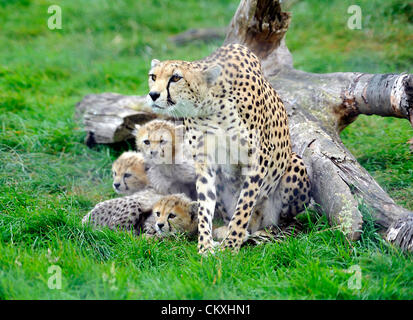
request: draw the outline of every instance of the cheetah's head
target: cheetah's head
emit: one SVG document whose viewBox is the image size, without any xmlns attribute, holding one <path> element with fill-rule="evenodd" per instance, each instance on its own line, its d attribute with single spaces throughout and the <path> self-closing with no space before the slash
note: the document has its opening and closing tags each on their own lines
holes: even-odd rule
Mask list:
<svg viewBox="0 0 413 320">
<path fill-rule="evenodd" d="M 197 217 L 198 205 L 197 201 L 191 201 L 185 194 L 174 194 L 165 196 L 158 201 L 153 207 L 153 213 L 155 217 L 155 230 L 160 235 L 166 235 L 178 232 L 182 232 L 195 233 L 197 230 L 198 221 Z"/>
<path fill-rule="evenodd" d="M 144 160 L 142 154 L 135 152 L 128 151 L 123 153 L 112 165 L 113 183 L 113 187 L 116 192 L 120 194 L 125 194 L 127 195 L 132 194 L 142 189 L 147 186 L 148 182 L 147 176 L 145 170 L 145 165 Z"/>
<path fill-rule="evenodd" d="M 170 60 L 162 62 L 158 60 L 154 59 L 151 64 L 151 68 L 149 72 L 149 85 L 150 91 L 147 97 L 147 101 L 155 113 L 164 114 L 177 118 L 182 117 L 191 117 L 204 116 L 208 115 L 206 100 L 208 89 L 215 83 L 221 72 L 221 67 L 213 64 L 210 68 L 202 69 L 194 63 L 184 61 Z"/>
</svg>

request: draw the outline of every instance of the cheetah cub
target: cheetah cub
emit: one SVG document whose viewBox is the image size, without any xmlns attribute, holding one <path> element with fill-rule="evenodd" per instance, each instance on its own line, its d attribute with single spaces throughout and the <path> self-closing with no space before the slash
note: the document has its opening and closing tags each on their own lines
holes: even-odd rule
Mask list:
<svg viewBox="0 0 413 320">
<path fill-rule="evenodd" d="M 197 201 L 193 201 L 184 194 L 173 194 L 162 197 L 158 202 L 156 202 L 153 207 L 153 214 L 155 219 L 154 228 L 158 236 L 163 236 L 179 232 L 187 232 L 191 235 L 197 234 L 198 226 L 198 221 L 197 217 L 198 205 Z"/>
<path fill-rule="evenodd" d="M 170 195 L 166 195 L 153 205 L 154 227 L 157 236 L 162 237 L 180 232 L 186 232 L 191 236 L 197 234 L 198 230 L 198 202 L 190 199 L 184 194 L 174 194 Z M 223 226 L 221 227 L 213 228 L 213 237 L 219 240 L 222 240 L 227 230 L 227 226 Z M 247 241 L 248 237 L 246 237 L 244 241 Z"/>
<path fill-rule="evenodd" d="M 99 203 L 87 214 L 82 218 L 82 224 L 86 224 L 89 223 L 96 227 L 102 227 L 106 226 L 113 230 L 116 229 L 120 229 L 133 230 L 137 235 L 142 231 L 150 235 L 155 233 L 154 224 L 155 220 L 152 214 L 152 208 L 155 202 L 162 198 L 162 196 L 150 188 L 146 188 L 146 189 L 139 191 L 132 195 L 108 200 Z"/>
<path fill-rule="evenodd" d="M 144 159 L 142 154 L 137 152 L 127 151 L 122 154 L 112 165 L 113 183 L 113 187 L 116 193 L 126 195 L 130 195 L 145 188 L 148 185 L 149 181 L 145 171 L 145 166 Z"/>
<path fill-rule="evenodd" d="M 145 162 L 148 167 L 147 174 L 150 185 L 161 194 L 184 193 L 193 199 L 196 199 L 195 190 L 195 171 L 193 161 L 187 150 L 185 143 L 183 132 L 183 126 L 176 126 L 174 123 L 163 120 L 154 120 L 142 126 L 137 126 L 135 132 L 137 149 L 142 152 Z"/>
</svg>

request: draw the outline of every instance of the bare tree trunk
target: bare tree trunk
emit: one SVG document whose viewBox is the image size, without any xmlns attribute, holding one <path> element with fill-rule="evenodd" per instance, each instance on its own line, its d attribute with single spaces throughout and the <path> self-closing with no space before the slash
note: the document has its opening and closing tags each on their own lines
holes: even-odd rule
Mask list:
<svg viewBox="0 0 413 320">
<path fill-rule="evenodd" d="M 313 188 L 313 196 L 321 211 L 326 214 L 331 224 L 337 225 L 352 240 L 359 239 L 362 228 L 363 217 L 359 209 L 360 205 L 366 205 L 374 220 L 386 230 L 385 238 L 404 249 L 413 251 L 413 212 L 398 206 L 359 163 L 343 144 L 339 135 L 340 131 L 357 119 L 358 114 L 389 116 L 408 119 L 413 124 L 413 74 L 382 74 L 346 73 L 316 74 L 308 73 L 294 69 L 292 57 L 284 40 L 292 15 L 282 10 L 278 0 L 242 0 L 227 30 L 225 44 L 238 43 L 246 45 L 261 58 L 263 70 L 267 78 L 283 99 L 289 115 L 289 123 L 294 151 L 302 156 L 307 167 Z M 101 120 L 89 121 L 105 113 L 92 108 L 93 104 L 85 100 L 77 106 L 86 109 L 85 118 L 92 133 L 96 129 L 102 131 Z M 128 127 L 123 124 L 105 127 L 109 132 L 102 135 L 114 137 L 118 127 Z M 112 141 L 106 138 L 105 142 L 113 142 L 120 139 L 119 135 Z M 102 97 L 97 95 L 91 100 Z"/>
</svg>

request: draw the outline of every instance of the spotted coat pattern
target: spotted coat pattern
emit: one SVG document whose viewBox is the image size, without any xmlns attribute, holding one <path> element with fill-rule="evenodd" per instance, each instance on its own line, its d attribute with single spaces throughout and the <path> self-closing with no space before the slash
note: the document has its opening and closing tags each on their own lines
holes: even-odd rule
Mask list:
<svg viewBox="0 0 413 320">
<path fill-rule="evenodd" d="M 154 228 L 155 219 L 152 215 L 152 207 L 162 196 L 150 188 L 142 190 L 132 195 L 108 200 L 99 203 L 87 214 L 82 218 L 82 224 L 90 224 L 95 227 L 108 227 L 111 229 L 133 230 L 136 234 L 140 234 L 142 230 L 147 234 L 155 234 L 156 230 Z"/>
<path fill-rule="evenodd" d="M 246 47 L 238 44 L 232 44 L 220 48 L 207 58 L 192 62 L 172 60 L 161 62 L 153 59 L 149 77 L 150 94 L 148 99 L 155 112 L 184 118 L 186 134 L 192 147 L 197 177 L 196 184 L 199 205 L 198 214 L 198 249 L 200 253 L 213 252 L 215 244 L 212 238 L 212 221 L 218 198 L 222 198 L 230 218 L 227 235 L 223 241 L 222 247 L 238 250 L 245 237 L 251 217 L 257 207 L 265 214 L 269 209 L 268 201 L 279 185 L 292 160 L 292 155 L 287 115 L 282 101 L 270 84 L 264 77 L 258 57 Z M 224 185 L 232 188 L 236 197 L 235 207 L 230 196 L 225 200 L 225 190 L 220 190 Z M 220 151 L 230 158 L 224 164 L 215 160 Z M 230 161 L 235 147 L 237 151 L 237 163 Z M 269 217 L 265 223 L 275 222 L 275 217 Z M 294 187 L 286 186 L 289 195 Z"/>
</svg>

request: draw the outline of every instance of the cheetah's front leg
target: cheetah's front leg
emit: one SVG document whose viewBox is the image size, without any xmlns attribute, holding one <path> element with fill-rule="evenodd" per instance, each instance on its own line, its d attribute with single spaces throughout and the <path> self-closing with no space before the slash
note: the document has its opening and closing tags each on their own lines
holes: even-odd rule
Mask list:
<svg viewBox="0 0 413 320">
<path fill-rule="evenodd" d="M 210 252 L 213 253 L 215 244 L 212 237 L 212 222 L 214 214 L 216 202 L 216 189 L 215 187 L 216 173 L 213 166 L 208 166 L 205 164 L 196 164 L 196 171 L 197 175 L 196 186 L 199 206 L 198 209 L 198 252 L 202 254 Z"/>
</svg>

